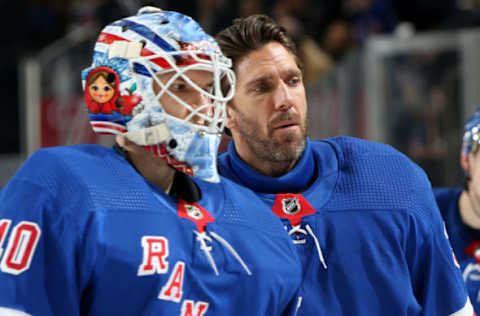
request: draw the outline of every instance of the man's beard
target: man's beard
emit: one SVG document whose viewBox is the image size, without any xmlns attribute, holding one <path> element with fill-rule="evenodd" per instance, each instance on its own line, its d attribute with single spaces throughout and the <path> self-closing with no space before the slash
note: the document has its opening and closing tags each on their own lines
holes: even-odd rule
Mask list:
<svg viewBox="0 0 480 316">
<path fill-rule="evenodd" d="M 258 159 L 275 163 L 289 163 L 296 162 L 301 156 L 305 148 L 306 139 L 307 123 L 306 115 L 303 122 L 299 122 L 300 131 L 300 135 L 296 132 L 289 132 L 285 135 L 282 136 L 281 141 L 275 140 L 273 136 L 274 129 L 268 128 L 268 132 L 267 137 L 262 137 L 257 134 L 258 129 L 255 123 L 246 118 L 244 114 L 235 109 L 238 119 L 237 121 L 238 131 L 242 136 L 244 141 L 250 150 Z M 280 123 L 281 121 L 294 120 L 298 117 L 290 113 L 283 113 L 272 121 L 269 125 Z"/>
</svg>

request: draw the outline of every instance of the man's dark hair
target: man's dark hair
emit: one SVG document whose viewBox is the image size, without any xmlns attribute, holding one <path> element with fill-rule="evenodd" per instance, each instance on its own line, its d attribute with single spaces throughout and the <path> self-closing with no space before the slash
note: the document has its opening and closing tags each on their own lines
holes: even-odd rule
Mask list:
<svg viewBox="0 0 480 316">
<path fill-rule="evenodd" d="M 238 18 L 234 20 L 232 25 L 218 33 L 215 37 L 224 55 L 231 59 L 234 69 L 238 60 L 254 51 L 260 49 L 265 45 L 271 42 L 278 42 L 294 56 L 298 67 L 302 70 L 303 68 L 300 60 L 297 54 L 295 43 L 283 27 L 278 24 L 271 18 L 265 15 L 257 14 L 242 18 Z"/>
</svg>

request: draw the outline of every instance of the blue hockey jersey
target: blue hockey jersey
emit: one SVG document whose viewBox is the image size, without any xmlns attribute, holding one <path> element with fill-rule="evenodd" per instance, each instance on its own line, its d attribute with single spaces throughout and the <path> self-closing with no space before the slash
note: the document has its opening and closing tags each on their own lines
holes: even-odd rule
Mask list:
<svg viewBox="0 0 480 316">
<path fill-rule="evenodd" d="M 441 213 L 444 220 L 452 247 L 460 266 L 470 299 L 477 314 L 480 314 L 480 250 L 480 231 L 472 229 L 464 224 L 460 216 L 459 206 L 458 202 L 463 189 L 462 187 L 449 187 L 447 188 L 434 188 L 434 194 Z"/>
<path fill-rule="evenodd" d="M 292 171 L 280 177 L 273 178 L 264 176 L 254 171 L 240 159 L 231 142 L 227 152 L 220 156 L 219 170 L 222 175 L 250 188 L 270 206 L 275 214 L 281 218 L 295 243 L 303 263 L 304 277 L 301 293 L 302 302 L 297 315 L 366 315 L 473 315 L 473 310 L 467 296 L 461 275 L 444 232 L 444 228 L 428 181 L 423 171 L 402 154 L 389 146 L 347 137 L 339 137 L 315 142 L 308 140 L 304 154 Z"/>
<path fill-rule="evenodd" d="M 195 180 L 201 191 L 202 197 L 197 203 L 178 202 L 149 183 L 116 151 L 95 145 L 79 145 L 38 150 L 22 167 L 2 191 L 0 197 L 0 313 L 15 315 L 16 310 L 34 316 L 60 315 L 167 315 L 197 316 L 210 315 L 280 315 L 295 310 L 297 303 L 296 296 L 301 280 L 301 266 L 295 247 L 279 221 L 252 192 L 224 179 L 219 185 Z"/>
</svg>

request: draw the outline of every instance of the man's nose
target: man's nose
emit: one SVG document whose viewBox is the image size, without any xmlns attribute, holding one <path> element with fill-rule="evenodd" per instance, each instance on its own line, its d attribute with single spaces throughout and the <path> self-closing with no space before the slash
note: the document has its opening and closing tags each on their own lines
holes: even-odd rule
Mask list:
<svg viewBox="0 0 480 316">
<path fill-rule="evenodd" d="M 210 101 L 205 94 L 199 92 L 195 94 L 195 97 L 191 105 L 197 114 L 193 115 L 192 119 L 191 120 L 194 124 L 201 125 L 205 125 L 206 123 L 204 117 L 198 114 L 202 114 L 203 116 L 208 115 L 208 110 L 209 112 L 210 107 L 204 105 L 209 105 Z"/>
<path fill-rule="evenodd" d="M 282 81 L 279 84 L 276 88 L 274 92 L 273 98 L 275 109 L 282 111 L 287 111 L 293 106 L 292 95 L 287 84 Z"/>
</svg>

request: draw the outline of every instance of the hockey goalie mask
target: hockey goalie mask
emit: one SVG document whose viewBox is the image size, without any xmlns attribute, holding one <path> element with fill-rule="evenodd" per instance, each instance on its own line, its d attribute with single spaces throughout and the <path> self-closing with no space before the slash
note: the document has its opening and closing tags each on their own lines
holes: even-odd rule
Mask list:
<svg viewBox="0 0 480 316">
<path fill-rule="evenodd" d="M 149 6 L 141 9 L 137 15 L 120 20 L 106 26 L 102 31 L 96 42 L 92 65 L 81 73 L 87 110 L 93 130 L 97 133 L 106 134 L 122 134 L 138 145 L 144 146 L 180 171 L 196 176 L 206 181 L 219 182 L 216 164 L 216 156 L 226 115 L 226 103 L 233 97 L 235 77 L 231 67 L 231 61 L 223 55 L 213 38 L 205 33 L 197 23 L 187 16 L 174 12 L 163 11 Z"/>
</svg>

